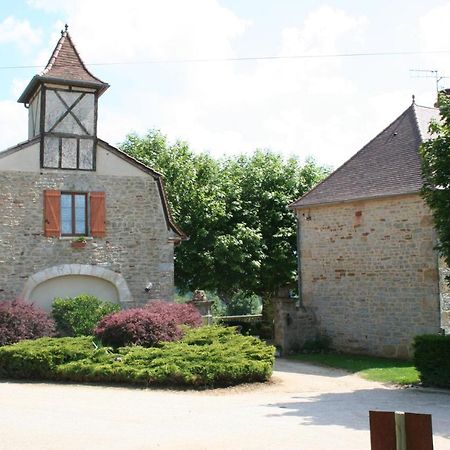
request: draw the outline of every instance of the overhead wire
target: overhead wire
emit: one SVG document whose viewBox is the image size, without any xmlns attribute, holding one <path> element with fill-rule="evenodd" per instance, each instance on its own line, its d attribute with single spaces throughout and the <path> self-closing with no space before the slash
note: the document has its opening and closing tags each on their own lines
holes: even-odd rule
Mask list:
<svg viewBox="0 0 450 450">
<path fill-rule="evenodd" d="M 295 55 L 283 55 L 261 56 L 239 57 L 215 58 L 197 58 L 167 59 L 159 59 L 143 61 L 101 62 L 85 63 L 90 66 L 134 65 L 157 64 L 173 64 L 204 63 L 231 62 L 286 60 L 305 59 L 338 58 L 370 57 L 387 56 L 402 56 L 411 55 L 434 54 L 443 54 L 450 53 L 450 50 L 433 50 L 429 51 L 398 51 L 350 53 L 307 54 Z M 22 69 L 41 68 L 41 65 L 18 65 L 16 66 L 0 66 L 0 70 L 15 69 Z"/>
</svg>

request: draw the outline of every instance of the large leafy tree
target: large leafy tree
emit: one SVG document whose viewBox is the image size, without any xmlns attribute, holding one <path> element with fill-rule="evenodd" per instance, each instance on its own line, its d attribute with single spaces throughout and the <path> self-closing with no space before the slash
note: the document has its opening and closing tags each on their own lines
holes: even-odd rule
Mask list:
<svg viewBox="0 0 450 450">
<path fill-rule="evenodd" d="M 424 181 L 422 194 L 433 213 L 435 225 L 439 238 L 439 242 L 437 247 L 440 253 L 444 258 L 450 268 L 450 98 L 442 93 L 439 97 L 439 106 L 441 119 L 439 122 L 433 121 L 430 125 L 430 130 L 432 138 L 421 145 L 422 165 L 422 173 Z M 450 277 L 447 280 L 450 285 Z"/>
<path fill-rule="evenodd" d="M 164 174 L 169 199 L 175 219 L 190 239 L 176 249 L 175 272 L 177 288 L 186 291 L 200 288 L 217 292 L 224 301 L 228 302 L 239 293 L 255 294 L 262 297 L 266 308 L 279 287 L 294 282 L 296 275 L 296 226 L 294 217 L 287 205 L 307 191 L 325 176 L 328 171 L 309 160 L 302 166 L 295 157 L 286 161 L 279 155 L 272 152 L 259 150 L 250 155 L 243 155 L 217 161 L 207 154 L 194 154 L 185 142 L 168 143 L 166 137 L 157 131 L 150 131 L 145 137 L 129 136 L 121 146 L 123 150 Z"/>
</svg>

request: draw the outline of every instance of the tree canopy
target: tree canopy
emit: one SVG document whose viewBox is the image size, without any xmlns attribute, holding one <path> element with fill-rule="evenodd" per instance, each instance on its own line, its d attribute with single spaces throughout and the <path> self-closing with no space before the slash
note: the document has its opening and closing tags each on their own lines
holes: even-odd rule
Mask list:
<svg viewBox="0 0 450 450">
<path fill-rule="evenodd" d="M 137 159 L 159 171 L 164 175 L 166 188 L 174 218 L 183 231 L 189 236 L 189 240 L 176 248 L 175 265 L 175 285 L 182 291 L 191 291 L 199 288 L 216 292 L 226 301 L 238 293 L 256 294 L 262 297 L 271 297 L 279 287 L 294 282 L 297 274 L 296 259 L 296 226 L 294 216 L 287 205 L 305 193 L 327 174 L 327 169 L 317 165 L 313 160 L 309 160 L 302 166 L 296 158 L 285 160 L 279 155 L 268 150 L 258 150 L 251 154 L 216 160 L 206 153 L 193 153 L 186 142 L 178 141 L 172 144 L 158 131 L 153 130 L 143 137 L 130 134 L 120 148 Z"/>
<path fill-rule="evenodd" d="M 422 172 L 424 183 L 422 193 L 433 214 L 436 229 L 439 237 L 438 250 L 445 260 L 447 265 L 450 267 L 450 98 L 444 94 L 439 95 L 439 106 L 441 119 L 439 122 L 433 121 L 430 125 L 430 131 L 432 135 L 432 139 L 425 142 L 421 145 L 422 165 Z M 450 283 L 450 276 L 447 281 Z"/>
</svg>

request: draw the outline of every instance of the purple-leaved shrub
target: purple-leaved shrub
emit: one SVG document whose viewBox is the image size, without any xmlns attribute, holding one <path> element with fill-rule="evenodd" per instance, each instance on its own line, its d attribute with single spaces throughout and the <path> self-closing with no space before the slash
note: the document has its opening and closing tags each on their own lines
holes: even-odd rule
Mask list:
<svg viewBox="0 0 450 450">
<path fill-rule="evenodd" d="M 53 321 L 46 312 L 32 304 L 26 303 L 20 300 L 4 301 L 0 302 L 0 346 L 12 344 L 25 339 L 34 339 L 46 336 L 52 336 L 55 330 L 55 326 Z"/>
<path fill-rule="evenodd" d="M 98 324 L 94 332 L 96 337 L 100 339 L 104 345 L 116 347 L 131 345 L 138 345 L 146 347 L 156 346 L 161 342 L 166 342 L 179 340 L 183 335 L 182 325 L 197 327 L 202 324 L 202 320 L 201 316 L 193 306 L 164 302 L 160 301 L 156 301 L 144 307 L 125 310 L 111 314 L 103 318 Z"/>
<path fill-rule="evenodd" d="M 185 325 L 193 327 L 198 327 L 203 324 L 203 320 L 198 310 L 191 304 L 181 304 L 157 300 L 153 300 L 144 307 L 150 311 L 164 316 L 173 320 L 179 325 Z"/>
</svg>

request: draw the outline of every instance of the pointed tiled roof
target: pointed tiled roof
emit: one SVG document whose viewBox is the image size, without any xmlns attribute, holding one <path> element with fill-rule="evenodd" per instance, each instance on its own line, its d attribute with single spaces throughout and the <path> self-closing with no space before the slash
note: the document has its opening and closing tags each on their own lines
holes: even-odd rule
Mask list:
<svg viewBox="0 0 450 450">
<path fill-rule="evenodd" d="M 93 75 L 85 66 L 67 30 L 61 33 L 61 37 L 58 42 L 45 68 L 41 74 L 41 76 L 48 77 L 53 77 L 66 80 L 75 81 L 82 81 L 102 84 L 106 84 Z"/>
<path fill-rule="evenodd" d="M 370 198 L 413 193 L 418 193 L 422 187 L 421 164 L 418 148 L 423 141 L 429 139 L 428 126 L 431 119 L 439 120 L 439 109 L 420 106 L 413 103 L 408 109 L 350 159 L 314 188 L 305 195 L 289 206 L 295 208 L 313 205 L 328 204 Z"/>
<path fill-rule="evenodd" d="M 22 94 L 18 101 L 26 104 L 34 93 L 37 86 L 43 82 L 50 82 L 60 84 L 68 84 L 76 86 L 92 87 L 96 89 L 100 96 L 109 86 L 109 85 L 93 75 L 86 67 L 79 54 L 68 32 L 67 28 L 61 32 L 61 36 L 45 68 L 41 74 L 34 76 Z"/>
</svg>

